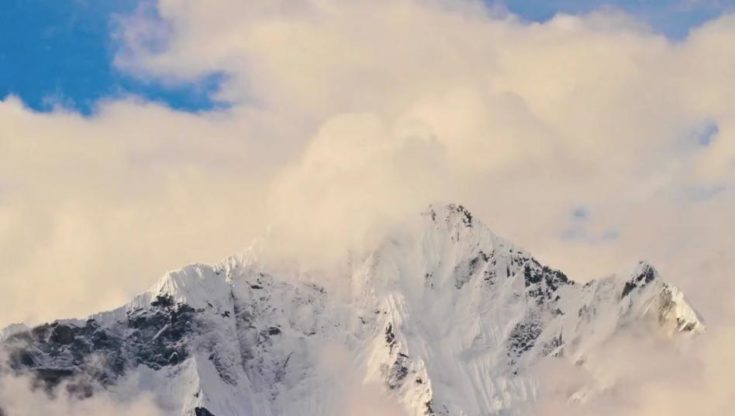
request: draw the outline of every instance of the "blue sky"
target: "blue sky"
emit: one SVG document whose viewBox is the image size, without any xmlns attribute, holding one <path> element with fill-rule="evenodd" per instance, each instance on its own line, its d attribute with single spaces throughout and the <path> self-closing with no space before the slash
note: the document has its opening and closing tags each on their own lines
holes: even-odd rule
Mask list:
<svg viewBox="0 0 735 416">
<path fill-rule="evenodd" d="M 75 109 L 84 114 L 91 114 L 97 101 L 101 99 L 133 94 L 152 100 L 164 102 L 175 108 L 190 111 L 212 108 L 215 104 L 208 96 L 217 86 L 217 77 L 213 76 L 196 85 L 164 86 L 134 78 L 114 69 L 113 60 L 116 51 L 115 36 L 116 18 L 134 11 L 141 0 L 7 0 L 0 15 L 0 98 L 11 94 L 20 97 L 26 105 L 36 110 L 47 111 L 59 105 Z"/>
<path fill-rule="evenodd" d="M 217 89 L 221 77 L 214 75 L 199 82 L 185 85 L 167 86 L 135 78 L 116 69 L 112 62 L 116 51 L 115 34 L 116 17 L 132 13 L 143 0 L 6 0 L 0 19 L 0 99 L 10 95 L 18 96 L 28 107 L 38 111 L 49 111 L 59 104 L 85 114 L 91 114 L 99 100 L 127 95 L 137 95 L 146 99 L 165 103 L 170 107 L 186 111 L 202 111 L 223 105 L 212 100 L 211 93 Z M 489 4 L 504 8 L 528 21 L 545 21 L 560 12 L 574 14 L 585 13 L 600 7 L 611 7 L 623 10 L 644 20 L 657 31 L 675 40 L 684 39 L 689 29 L 717 16 L 735 5 L 735 0 L 628 0 L 612 1 L 590 0 L 507 0 L 503 1 L 489 1 Z"/>
<path fill-rule="evenodd" d="M 503 0 L 489 2 L 502 6 L 513 13 L 531 21 L 546 21 L 558 13 L 576 14 L 585 13 L 601 8 L 611 8 L 621 10 L 637 17 L 646 22 L 656 31 L 664 34 L 671 39 L 678 40 L 685 38 L 690 28 L 695 27 L 735 7 L 735 0 L 619 0 L 615 1 L 593 0 Z"/>
</svg>

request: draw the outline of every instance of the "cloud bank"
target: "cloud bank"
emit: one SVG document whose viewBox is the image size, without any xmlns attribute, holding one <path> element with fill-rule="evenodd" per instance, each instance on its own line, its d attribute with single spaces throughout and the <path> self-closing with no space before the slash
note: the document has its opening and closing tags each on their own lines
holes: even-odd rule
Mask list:
<svg viewBox="0 0 735 416">
<path fill-rule="evenodd" d="M 621 333 L 588 358 L 584 368 L 561 360 L 553 360 L 542 365 L 538 372 L 541 387 L 540 398 L 532 414 L 582 416 L 586 415 L 613 416 L 654 416 L 659 415 L 682 416 L 695 414 L 713 416 L 731 413 L 735 407 L 735 392 L 731 380 L 734 363 L 732 359 L 732 348 L 735 332 L 730 328 L 713 328 L 699 340 L 672 344 L 672 339 L 651 339 L 649 331 L 642 328 L 633 328 Z M 601 382 L 602 389 L 595 391 L 588 388 L 592 379 Z"/>
<path fill-rule="evenodd" d="M 357 2 L 309 1 L 242 5 L 221 1 L 163 0 L 120 21 L 118 66 L 138 76 L 170 82 L 194 80 L 215 72 L 227 75 L 217 97 L 232 104 L 228 109 L 197 114 L 179 113 L 157 104 L 128 99 L 100 103 L 96 114 L 85 119 L 61 108 L 50 114 L 33 113 L 11 97 L 0 104 L 0 217 L 4 322 L 83 314 L 119 303 L 163 271 L 193 261 L 211 261 L 244 246 L 271 226 L 271 233 L 285 236 L 283 250 L 307 258 L 340 256 L 346 245 L 362 243 L 376 226 L 419 210 L 427 203 L 438 200 L 462 201 L 498 231 L 580 278 L 591 278 L 646 256 L 671 274 L 694 269 L 734 247 L 733 238 L 720 231 L 731 222 L 734 171 L 732 68 L 735 57 L 733 16 L 724 16 L 693 31 L 685 41 L 673 43 L 629 16 L 604 11 L 578 17 L 561 15 L 543 24 L 521 22 L 510 15 L 495 14 L 478 3 L 441 1 Z M 573 211 L 583 207 L 590 215 L 574 221 Z"/>
<path fill-rule="evenodd" d="M 50 415 L 89 416 L 103 415 L 116 416 L 134 415 L 145 416 L 160 416 L 164 414 L 160 407 L 149 396 L 128 392 L 126 396 L 123 391 L 112 394 L 108 392 L 99 392 L 90 398 L 83 400 L 74 399 L 65 394 L 50 395 L 40 388 L 31 390 L 32 381 L 27 377 L 15 377 L 7 376 L 0 377 L 0 414 L 7 415 L 40 416 Z M 63 385 L 58 388 L 63 392 L 65 387 Z"/>
<path fill-rule="evenodd" d="M 12 97 L 0 103 L 0 325 L 82 315 L 119 305 L 151 284 L 163 271 L 196 261 L 215 261 L 248 245 L 254 239 L 268 234 L 281 254 L 320 264 L 342 258 L 349 247 L 370 246 L 385 226 L 438 200 L 462 202 L 493 229 L 580 280 L 597 277 L 646 257 L 687 293 L 713 327 L 729 328 L 734 321 L 727 301 L 735 291 L 731 278 L 735 200 L 735 15 L 725 15 L 693 30 L 686 39 L 673 43 L 630 16 L 607 10 L 580 16 L 559 15 L 544 24 L 528 23 L 471 1 L 415 0 L 358 2 L 322 0 L 255 2 L 160 0 L 119 21 L 117 67 L 140 78 L 170 83 L 193 81 L 217 72 L 226 80 L 215 96 L 229 107 L 204 113 L 182 113 L 132 97 L 99 103 L 95 114 L 85 118 L 61 108 L 51 113 L 34 113 Z"/>
</svg>

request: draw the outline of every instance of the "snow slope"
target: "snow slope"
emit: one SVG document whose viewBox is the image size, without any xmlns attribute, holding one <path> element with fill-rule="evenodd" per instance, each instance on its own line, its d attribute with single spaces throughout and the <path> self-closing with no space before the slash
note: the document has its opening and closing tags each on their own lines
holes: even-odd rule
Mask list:
<svg viewBox="0 0 735 416">
<path fill-rule="evenodd" d="M 287 271 L 265 270 L 252 255 L 228 259 L 217 265 L 192 265 L 166 275 L 153 288 L 117 310 L 98 314 L 85 321 L 60 321 L 30 329 L 20 326 L 3 331 L 1 340 L 9 356 L 4 371 L 33 374 L 40 388 L 62 389 L 81 399 L 104 389 L 121 397 L 133 391 L 151 393 L 165 414 L 178 415 L 256 416 L 347 414 L 345 398 L 354 386 L 377 386 L 409 415 L 524 415 L 538 396 L 538 384 L 530 372 L 546 356 L 582 364 L 586 355 L 627 325 L 644 322 L 652 331 L 669 336 L 686 336 L 703 331 L 705 326 L 678 289 L 664 282 L 652 266 L 641 262 L 629 277 L 614 276 L 580 285 L 559 272 L 542 265 L 529 254 L 492 233 L 460 205 L 433 206 L 391 234 L 385 241 L 344 276 L 349 296 L 330 294 L 324 287 L 289 276 Z"/>
</svg>

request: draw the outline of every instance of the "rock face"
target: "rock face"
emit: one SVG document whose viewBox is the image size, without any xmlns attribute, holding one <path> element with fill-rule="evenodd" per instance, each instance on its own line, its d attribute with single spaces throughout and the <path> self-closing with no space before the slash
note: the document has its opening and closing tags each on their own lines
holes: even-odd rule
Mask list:
<svg viewBox="0 0 735 416">
<path fill-rule="evenodd" d="M 348 414 L 344 398 L 351 385 L 375 384 L 410 415 L 522 415 L 537 397 L 537 384 L 529 372 L 545 356 L 582 363 L 587 353 L 633 322 L 650 323 L 650 329 L 673 337 L 703 331 L 701 320 L 676 288 L 664 282 L 653 267 L 642 262 L 628 278 L 614 276 L 580 285 L 561 272 L 542 265 L 529 254 L 493 234 L 460 205 L 431 207 L 416 220 L 408 223 L 352 269 L 344 279 L 348 293 L 332 294 L 321 286 L 299 280 L 282 271 L 262 269 L 253 259 L 231 258 L 217 265 L 193 265 L 168 274 L 152 289 L 117 310 L 92 316 L 87 321 L 65 320 L 32 328 L 14 327 L 2 332 L 2 345 L 8 356 L 3 371 L 31 375 L 37 387 L 83 400 L 104 389 L 114 395 L 123 380 L 129 389 L 152 394 L 164 415 L 244 416 Z"/>
</svg>

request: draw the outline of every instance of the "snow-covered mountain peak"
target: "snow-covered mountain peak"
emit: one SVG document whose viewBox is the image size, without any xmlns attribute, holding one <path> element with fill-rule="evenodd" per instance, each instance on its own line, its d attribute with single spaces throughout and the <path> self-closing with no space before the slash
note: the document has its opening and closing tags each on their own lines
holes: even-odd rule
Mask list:
<svg viewBox="0 0 735 416">
<path fill-rule="evenodd" d="M 670 335 L 676 333 L 699 333 L 705 330 L 706 326 L 700 316 L 686 300 L 682 291 L 674 286 L 662 280 L 657 270 L 649 263 L 641 261 L 624 285 L 621 294 L 621 305 L 627 308 L 636 316 L 646 316 L 655 320 L 657 326 Z"/>
<path fill-rule="evenodd" d="M 444 223 L 450 226 L 460 226 L 470 228 L 473 226 L 473 214 L 462 205 L 450 203 L 435 203 L 429 205 L 427 209 L 423 215 L 429 216 L 434 223 Z"/>
<path fill-rule="evenodd" d="M 621 297 L 625 297 L 633 291 L 636 290 L 640 290 L 648 285 L 659 277 L 659 274 L 653 265 L 645 261 L 640 261 L 633 272 L 631 277 L 625 284 Z"/>
<path fill-rule="evenodd" d="M 205 307 L 212 302 L 224 302 L 230 299 L 231 285 L 222 271 L 208 265 L 194 264 L 178 270 L 169 272 L 150 290 L 154 298 L 159 296 L 170 297 L 174 302 L 188 305 L 196 309 Z"/>
<path fill-rule="evenodd" d="M 695 334 L 705 329 L 701 320 L 679 290 L 665 282 L 651 265 L 641 262 L 629 276 L 613 276 L 581 285 L 495 234 L 461 205 L 437 204 L 389 234 L 376 249 L 345 270 L 341 282 L 352 289 L 349 296 L 337 295 L 315 280 L 311 282 L 290 274 L 290 267 L 267 268 L 252 253 L 229 258 L 217 265 L 192 265 L 166 274 L 152 289 L 115 311 L 95 315 L 86 321 L 60 321 L 30 329 L 19 327 L 7 331 L 3 344 L 8 354 L 7 371 L 32 374 L 45 389 L 54 390 L 64 383 L 71 394 L 82 398 L 104 389 L 114 394 L 120 381 L 134 375 L 142 380 L 137 389 L 152 394 L 166 415 L 347 415 L 343 401 L 345 384 L 334 378 L 334 371 L 325 371 L 325 353 L 337 347 L 345 352 L 340 373 L 358 385 L 375 384 L 410 415 L 522 415 L 529 410 L 537 396 L 538 386 L 531 370 L 543 360 L 555 358 L 579 364 L 607 340 L 635 322 L 650 322 L 650 330 L 672 337 L 682 333 Z M 100 372 L 99 360 L 108 363 Z"/>
<path fill-rule="evenodd" d="M 512 244 L 498 236 L 492 231 L 482 222 L 478 220 L 469 210 L 462 205 L 449 203 L 445 204 L 434 203 L 430 205 L 421 215 L 423 229 L 420 231 L 427 232 L 431 231 L 448 236 L 452 242 L 463 246 L 474 245 L 493 246 L 504 245 L 511 249 Z"/>
</svg>

